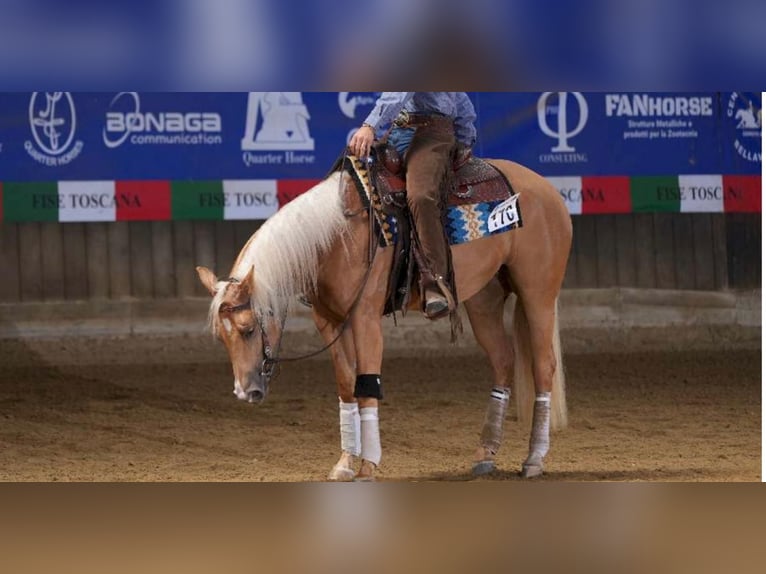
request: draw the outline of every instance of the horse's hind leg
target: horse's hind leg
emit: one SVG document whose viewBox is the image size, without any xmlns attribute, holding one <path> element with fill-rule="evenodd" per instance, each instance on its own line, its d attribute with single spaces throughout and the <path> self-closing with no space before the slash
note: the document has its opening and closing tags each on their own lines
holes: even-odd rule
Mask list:
<svg viewBox="0 0 766 574">
<path fill-rule="evenodd" d="M 556 325 L 556 298 L 542 297 L 538 293 L 526 294 L 522 293 L 520 302 L 523 309 L 517 308 L 516 312 L 523 313 L 522 322 L 526 317 L 526 327 L 528 332 L 531 355 L 535 394 L 528 456 L 522 467 L 522 477 L 529 478 L 543 474 L 543 461 L 549 450 L 551 422 L 551 400 L 557 371 L 560 367 L 555 347 Z"/>
<path fill-rule="evenodd" d="M 355 477 L 354 463 L 356 457 L 360 456 L 361 445 L 360 432 L 360 416 L 357 402 L 354 396 L 355 370 L 355 353 L 353 343 L 353 337 L 350 329 L 346 329 L 337 342 L 329 348 L 334 368 L 339 400 L 339 408 L 341 444 L 341 456 L 328 475 L 328 479 L 332 481 L 350 481 Z M 313 319 L 326 345 L 332 343 L 338 336 L 341 325 L 323 318 L 315 310 Z"/>
<path fill-rule="evenodd" d="M 480 438 L 480 444 L 474 457 L 473 474 L 478 476 L 492 472 L 495 467 L 494 458 L 501 445 L 503 433 L 503 425 L 511 391 L 510 380 L 514 365 L 514 357 L 513 348 L 506 333 L 503 321 L 504 305 L 509 293 L 495 277 L 487 286 L 464 304 L 466 308 L 475 337 L 488 356 L 493 372 L 494 381 Z"/>
</svg>

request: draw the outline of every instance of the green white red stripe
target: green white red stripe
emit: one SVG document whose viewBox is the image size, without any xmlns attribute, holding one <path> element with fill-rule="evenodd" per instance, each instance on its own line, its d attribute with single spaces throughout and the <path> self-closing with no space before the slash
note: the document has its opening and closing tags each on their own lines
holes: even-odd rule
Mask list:
<svg viewBox="0 0 766 574">
<path fill-rule="evenodd" d="M 0 182 L 0 221 L 13 222 L 38 221 L 82 222 L 121 221 L 204 220 L 263 220 L 274 214 L 279 208 L 316 184 L 319 180 L 218 180 L 212 181 L 75 181 L 23 183 Z M 651 177 L 593 176 L 551 177 L 547 179 L 558 189 L 571 214 L 610 214 L 652 212 L 724 213 L 761 211 L 762 179 L 759 175 L 684 175 Z"/>
<path fill-rule="evenodd" d="M 651 212 L 718 213 L 741 212 L 761 212 L 762 181 L 760 176 L 696 175 L 677 176 L 639 177 L 602 176 L 588 177 L 551 177 L 547 178 L 559 191 L 571 214 L 610 214 Z"/>
</svg>

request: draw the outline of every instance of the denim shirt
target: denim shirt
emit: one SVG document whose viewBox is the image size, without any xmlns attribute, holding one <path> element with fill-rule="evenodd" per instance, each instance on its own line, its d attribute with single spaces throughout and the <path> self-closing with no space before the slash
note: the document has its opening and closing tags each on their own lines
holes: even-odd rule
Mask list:
<svg viewBox="0 0 766 574">
<path fill-rule="evenodd" d="M 364 122 L 373 127 L 378 135 L 395 120 L 400 111 L 404 110 L 414 113 L 439 113 L 454 118 L 454 123 L 456 139 L 462 144 L 472 147 L 476 141 L 476 129 L 474 124 L 476 117 L 474 106 L 465 92 L 383 92 L 377 101 L 375 107 Z"/>
</svg>

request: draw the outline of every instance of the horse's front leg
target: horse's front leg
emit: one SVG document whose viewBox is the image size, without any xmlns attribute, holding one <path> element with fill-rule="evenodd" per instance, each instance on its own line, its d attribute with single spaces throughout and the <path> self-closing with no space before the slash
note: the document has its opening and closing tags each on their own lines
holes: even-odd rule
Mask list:
<svg viewBox="0 0 766 574">
<path fill-rule="evenodd" d="M 360 420 L 361 455 L 362 461 L 361 467 L 354 480 L 359 481 L 374 481 L 374 472 L 380 463 L 382 452 L 379 431 L 379 400 L 383 398 L 381 380 L 383 345 L 383 338 L 380 312 L 376 310 L 359 310 L 352 319 L 353 338 L 357 361 L 356 378 L 354 388 L 354 397 L 358 400 Z"/>
<path fill-rule="evenodd" d="M 351 328 L 346 328 L 339 338 L 330 348 L 330 352 L 334 366 L 339 402 L 339 421 L 341 441 L 341 456 L 328 475 L 328 479 L 332 481 L 351 481 L 355 475 L 354 465 L 356 457 L 361 455 L 360 416 L 357 400 L 354 396 L 354 387 L 356 376 L 356 359 Z M 328 320 L 319 314 L 314 308 L 314 322 L 325 343 L 330 344 L 338 337 L 342 324 Z"/>
<path fill-rule="evenodd" d="M 356 359 L 356 378 L 354 388 L 354 396 L 358 401 L 360 417 L 361 456 L 362 460 L 361 468 L 354 479 L 358 481 L 374 481 L 374 472 L 380 463 L 382 452 L 379 430 L 379 400 L 383 398 L 381 379 L 383 348 L 382 315 L 384 308 L 387 289 L 386 278 L 390 266 L 391 252 L 379 252 L 371 270 L 362 295 L 351 315 L 351 323 Z"/>
</svg>

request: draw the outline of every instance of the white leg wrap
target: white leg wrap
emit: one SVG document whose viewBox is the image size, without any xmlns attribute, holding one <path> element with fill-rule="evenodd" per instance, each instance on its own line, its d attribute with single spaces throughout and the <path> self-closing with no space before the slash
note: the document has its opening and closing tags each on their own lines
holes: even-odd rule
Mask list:
<svg viewBox="0 0 766 574">
<path fill-rule="evenodd" d="M 510 397 L 510 388 L 493 388 L 491 394 L 486 413 L 483 428 L 481 434 L 481 445 L 492 453 L 493 455 L 497 453 L 501 445 L 503 436 L 503 426 Z"/>
<path fill-rule="evenodd" d="M 534 408 L 532 433 L 530 440 L 530 458 L 537 457 L 541 460 L 548 453 L 550 440 L 551 393 L 540 393 L 536 396 Z"/>
<path fill-rule="evenodd" d="M 342 400 L 339 404 L 340 420 L 341 450 L 355 456 L 359 456 L 361 452 L 360 429 L 360 413 L 357 403 L 343 403 Z"/>
<path fill-rule="evenodd" d="M 379 432 L 378 407 L 368 407 L 360 409 L 361 433 L 361 457 L 366 460 L 378 466 L 381 460 L 382 452 Z"/>
</svg>

